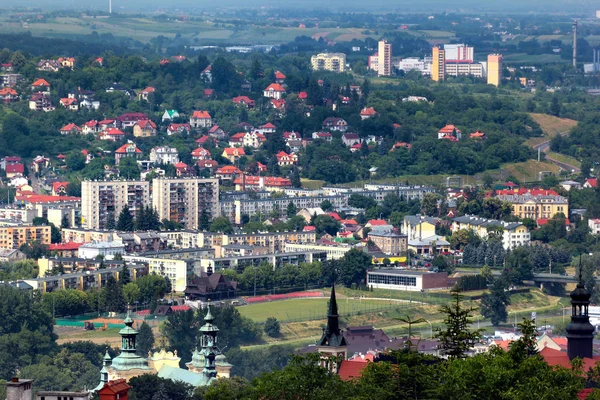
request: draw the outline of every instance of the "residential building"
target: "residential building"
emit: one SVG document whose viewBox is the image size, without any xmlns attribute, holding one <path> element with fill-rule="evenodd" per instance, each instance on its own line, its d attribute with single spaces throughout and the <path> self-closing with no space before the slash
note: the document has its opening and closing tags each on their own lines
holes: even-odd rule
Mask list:
<svg viewBox="0 0 600 400">
<path fill-rule="evenodd" d="M 180 117 L 180 115 L 178 111 L 176 110 L 165 110 L 162 117 L 162 122 L 171 121 L 172 121 L 175 119 Z"/>
<path fill-rule="evenodd" d="M 286 77 L 286 75 L 282 73 L 283 72 L 277 70 L 274 74 L 275 76 L 275 82 L 282 85 L 284 84 Z"/>
<path fill-rule="evenodd" d="M 296 265 L 318 261 L 324 262 L 327 258 L 326 251 L 305 251 L 286 253 L 281 252 L 264 254 L 257 254 L 242 256 L 235 256 L 215 258 L 204 258 L 199 260 L 199 265 L 195 269 L 195 274 L 206 273 L 211 267 L 215 271 L 219 271 L 225 269 L 232 269 L 241 273 L 246 267 L 253 266 L 257 266 L 263 263 L 267 263 L 273 266 L 274 269 L 283 265 L 291 264 Z"/>
<path fill-rule="evenodd" d="M 122 180 L 118 181 L 83 181 L 81 190 L 82 196 L 81 200 L 82 204 L 82 210 L 83 226 L 89 229 L 106 229 L 110 226 L 110 222 L 115 222 L 126 204 L 134 218 L 138 210 L 150 204 L 149 186 L 149 182 L 145 181 L 131 181 Z"/>
<path fill-rule="evenodd" d="M 207 160 L 211 159 L 211 155 L 210 151 L 205 149 L 201 147 L 198 147 L 191 152 L 192 159 L 196 161 L 203 160 Z"/>
<path fill-rule="evenodd" d="M 147 137 L 156 136 L 157 132 L 157 128 L 155 123 L 150 120 L 142 120 L 136 122 L 133 127 L 133 133 L 135 137 Z"/>
<path fill-rule="evenodd" d="M 156 165 L 161 164 L 175 164 L 179 162 L 179 157 L 178 152 L 176 148 L 171 148 L 167 146 L 162 146 L 158 147 L 155 147 L 151 149 L 149 158 L 151 162 Z"/>
<path fill-rule="evenodd" d="M 37 79 L 31 84 L 31 88 L 32 92 L 38 92 L 43 93 L 49 95 L 50 93 L 50 84 L 44 79 Z"/>
<path fill-rule="evenodd" d="M 268 87 L 264 89 L 263 94 L 264 97 L 280 100 L 286 92 L 286 90 L 281 84 L 277 83 L 273 83 L 268 86 Z"/>
<path fill-rule="evenodd" d="M 118 166 L 122 158 L 131 157 L 137 160 L 141 159 L 143 154 L 141 150 L 137 148 L 136 144 L 131 141 L 125 144 L 115 151 L 115 165 Z"/>
<path fill-rule="evenodd" d="M 345 243 L 329 242 L 331 243 L 284 243 L 284 247 L 283 251 L 287 253 L 310 251 L 325 251 L 327 255 L 327 260 L 334 260 L 343 258 L 347 252 L 353 249 L 358 249 L 364 251 L 368 250 L 366 246 L 355 246 Z"/>
<path fill-rule="evenodd" d="M 407 246 L 407 236 L 393 231 L 391 232 L 374 229 L 368 233 L 368 239 L 372 241 L 385 255 L 398 256 L 406 254 Z"/>
<path fill-rule="evenodd" d="M 431 79 L 434 81 L 445 81 L 445 51 L 438 46 L 434 46 L 432 52 L 432 56 Z"/>
<path fill-rule="evenodd" d="M 98 242 L 86 243 L 78 247 L 78 257 L 85 259 L 95 259 L 99 256 L 106 260 L 110 260 L 114 259 L 117 254 L 121 255 L 125 255 L 125 247 L 122 242 L 115 241 L 111 242 Z"/>
<path fill-rule="evenodd" d="M 287 166 L 296 165 L 298 162 L 298 156 L 294 153 L 289 154 L 283 151 L 280 151 L 280 152 L 276 154 L 277 162 L 279 166 Z"/>
<path fill-rule="evenodd" d="M 502 239 L 503 247 L 508 250 L 520 246 L 524 246 L 530 244 L 530 235 L 529 230 L 522 222 L 507 222 L 483 218 L 475 216 L 466 215 L 459 217 L 453 218 L 451 230 L 455 232 L 459 230 L 468 230 L 472 231 L 484 240 L 487 239 L 491 232 L 502 231 Z"/>
<path fill-rule="evenodd" d="M 403 270 L 393 269 L 379 269 L 367 272 L 367 286 L 373 288 L 395 290 L 420 291 L 434 289 L 441 289 L 449 287 L 448 276 L 446 272 L 437 273 L 424 271 Z"/>
<path fill-rule="evenodd" d="M 129 89 L 118 83 L 113 83 L 113 84 L 106 88 L 105 87 L 105 92 L 110 93 L 114 92 L 118 92 L 122 93 L 129 98 L 131 98 L 136 97 L 136 93 L 131 89 Z"/>
<path fill-rule="evenodd" d="M 435 235 L 435 229 L 439 219 L 436 218 L 418 215 L 411 216 L 405 216 L 403 220 L 402 232 L 407 236 L 407 240 L 411 240 L 420 239 L 428 237 Z"/>
<path fill-rule="evenodd" d="M 213 219 L 219 215 L 219 181 L 215 178 L 210 179 L 192 178 L 154 178 L 152 185 L 153 192 L 152 199 L 152 203 L 153 207 L 158 213 L 160 221 L 166 219 L 172 221 L 183 223 L 187 229 L 197 229 L 201 220 L 203 212 L 206 212 L 209 220 Z"/>
<path fill-rule="evenodd" d="M 131 256 L 127 255 L 123 257 L 125 261 L 131 262 L 142 263 L 148 265 L 149 274 L 154 274 L 169 278 L 173 290 L 180 293 L 185 291 L 188 276 L 193 275 L 194 269 L 194 264 L 193 260 L 187 259 L 176 259 L 159 256 L 161 255 Z"/>
<path fill-rule="evenodd" d="M 600 219 L 589 219 L 588 221 L 588 225 L 590 229 L 592 234 L 596 235 L 600 235 Z"/>
<path fill-rule="evenodd" d="M 312 139 L 317 140 L 323 140 L 329 142 L 333 141 L 333 137 L 331 133 L 327 132 L 313 132 L 312 135 Z"/>
<path fill-rule="evenodd" d="M 311 57 L 311 61 L 312 69 L 316 71 L 325 70 L 335 72 L 344 72 L 346 64 L 346 55 L 343 53 L 320 53 Z"/>
<path fill-rule="evenodd" d="M 15 89 L 8 87 L 4 88 L 0 88 L 0 101 L 7 103 L 15 102 L 15 101 L 19 100 L 19 96 L 17 91 Z"/>
<path fill-rule="evenodd" d="M 122 128 L 134 127 L 138 123 L 142 121 L 147 121 L 151 119 L 145 114 L 140 112 L 128 112 L 117 116 L 116 121 L 117 127 Z"/>
<path fill-rule="evenodd" d="M 487 83 L 496 87 L 500 86 L 502 78 L 502 54 L 489 54 L 487 60 Z"/>
<path fill-rule="evenodd" d="M 0 227 L 0 249 L 19 249 L 23 244 L 38 241 L 43 244 L 48 245 L 51 243 L 51 231 L 50 226 L 11 226 L 9 227 Z"/>
<path fill-rule="evenodd" d="M 29 104 L 29 109 L 36 111 L 42 111 L 47 112 L 52 111 L 56 108 L 52 104 L 50 98 L 44 93 L 39 92 L 34 94 L 30 97 Z"/>
<path fill-rule="evenodd" d="M 234 179 L 236 191 L 256 190 L 277 191 L 282 191 L 287 188 L 291 188 L 292 186 L 291 180 L 287 178 L 263 176 L 250 176 L 243 174 Z"/>
<path fill-rule="evenodd" d="M 79 102 L 76 98 L 72 97 L 69 97 L 65 98 L 61 98 L 58 103 L 66 109 L 72 111 L 78 111 L 79 109 Z"/>
<path fill-rule="evenodd" d="M 392 72 L 392 45 L 383 40 L 378 41 L 378 76 L 391 76 Z"/>
<path fill-rule="evenodd" d="M 22 78 L 21 74 L 0 74 L 0 87 L 13 87 L 17 85 L 22 79 Z"/>
<path fill-rule="evenodd" d="M 212 118 L 208 111 L 194 111 L 189 121 L 190 126 L 194 129 L 205 128 L 210 128 L 213 124 Z"/>
<path fill-rule="evenodd" d="M 221 156 L 229 160 L 230 162 L 235 164 L 241 157 L 246 155 L 246 154 L 243 148 L 232 147 L 230 148 L 225 148 Z"/>
<path fill-rule="evenodd" d="M 232 98 L 233 103 L 237 105 L 242 106 L 246 108 L 254 108 L 255 102 L 255 101 L 246 96 L 239 96 Z"/>
<path fill-rule="evenodd" d="M 37 66 L 37 70 L 41 71 L 50 72 L 56 72 L 62 68 L 62 67 L 61 63 L 57 60 L 49 60 L 43 59 L 38 62 Z"/>
<path fill-rule="evenodd" d="M 5 263 L 11 263 L 17 261 L 23 260 L 27 257 L 24 253 L 17 249 L 0 249 L 0 262 Z"/>
<path fill-rule="evenodd" d="M 322 125 L 322 129 L 327 130 L 345 132 L 348 128 L 348 124 L 344 119 L 335 117 L 328 117 L 323 121 Z"/>
<path fill-rule="evenodd" d="M 149 86 L 148 87 L 144 89 L 138 93 L 138 99 L 141 101 L 148 101 L 150 95 L 153 95 L 156 91 L 157 90 L 153 87 Z"/>
<path fill-rule="evenodd" d="M 441 128 L 438 132 L 438 139 L 446 139 L 452 141 L 458 141 L 460 140 L 462 136 L 462 132 L 455 126 L 451 124 L 449 124 Z"/>
<path fill-rule="evenodd" d="M 346 133 L 342 135 L 342 141 L 345 146 L 350 147 L 357 144 L 360 144 L 361 142 L 360 136 L 356 133 Z"/>
<path fill-rule="evenodd" d="M 432 60 L 429 56 L 424 59 L 420 59 L 415 57 L 409 57 L 401 60 L 395 65 L 397 69 L 407 72 L 412 71 L 419 71 L 423 75 L 431 75 Z"/>
<path fill-rule="evenodd" d="M 125 133 L 121 130 L 117 128 L 107 128 L 101 132 L 98 138 L 98 139 L 103 140 L 107 140 L 115 142 L 124 140 L 125 137 Z"/>
<path fill-rule="evenodd" d="M 516 190 L 506 189 L 507 190 L 497 191 L 497 199 L 511 203 L 513 211 L 512 213 L 520 219 L 531 218 L 535 220 L 542 219 L 549 219 L 561 212 L 565 217 L 569 216 L 569 208 L 568 199 L 559 195 L 554 190 L 532 189 L 520 189 Z"/>
<path fill-rule="evenodd" d="M 191 128 L 190 124 L 186 123 L 182 123 L 178 124 L 174 123 L 171 123 L 167 128 L 167 135 L 172 135 L 177 133 L 184 134 L 189 134 L 191 130 Z"/>
<path fill-rule="evenodd" d="M 468 46 L 464 44 L 444 44 L 445 58 L 447 62 L 465 62 L 474 63 L 474 49 L 472 46 Z"/>
<path fill-rule="evenodd" d="M 372 107 L 366 107 L 362 109 L 360 113 L 361 120 L 364 120 L 375 116 L 379 114 L 373 109 L 375 108 Z"/>
<path fill-rule="evenodd" d="M 486 68 L 483 63 L 465 62 L 457 62 L 445 61 L 445 76 L 472 76 L 478 78 L 482 78 L 486 77 Z"/>
<path fill-rule="evenodd" d="M 33 220 L 36 216 L 36 210 L 29 208 L 25 207 L 21 208 L 17 208 L 14 206 L 4 206 L 0 208 L 0 220 L 4 220 L 17 222 L 21 222 L 27 224 L 31 224 Z"/>
<path fill-rule="evenodd" d="M 266 137 L 262 134 L 256 131 L 251 131 L 253 132 L 248 132 L 243 135 L 242 141 L 242 145 L 245 147 L 250 147 L 256 149 L 262 146 L 262 144 L 266 141 Z"/>
<path fill-rule="evenodd" d="M 77 134 L 81 134 L 82 133 L 82 129 L 78 126 L 73 123 L 69 123 L 61 128 L 60 131 L 61 135 Z"/>
</svg>

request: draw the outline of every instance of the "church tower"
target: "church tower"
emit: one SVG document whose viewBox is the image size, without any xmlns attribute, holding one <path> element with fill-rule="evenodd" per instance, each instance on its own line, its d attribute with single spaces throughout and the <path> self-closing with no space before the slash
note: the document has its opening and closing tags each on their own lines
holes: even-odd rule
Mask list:
<svg viewBox="0 0 600 400">
<path fill-rule="evenodd" d="M 568 355 L 571 360 L 577 357 L 582 358 L 593 358 L 593 346 L 594 328 L 589 319 L 588 310 L 591 294 L 586 290 L 582 280 L 582 272 L 581 259 L 580 257 L 579 276 L 579 281 L 576 288 L 570 293 L 572 308 L 571 322 L 566 327 L 568 343 Z"/>
<path fill-rule="evenodd" d="M 325 357 L 333 356 L 342 358 L 344 361 L 347 357 L 347 351 L 348 345 L 339 326 L 339 317 L 334 285 L 332 286 L 327 319 L 327 326 L 324 328 L 322 336 L 317 343 L 317 351 Z M 334 368 L 331 365 L 329 368 L 336 372 L 339 365 Z M 327 367 L 325 359 L 323 362 L 323 366 Z"/>
<path fill-rule="evenodd" d="M 216 379 L 217 375 L 215 360 L 218 351 L 216 346 L 217 344 L 217 340 L 218 328 L 213 324 L 214 318 L 211 313 L 210 309 L 210 305 L 207 305 L 207 313 L 204 318 L 205 324 L 200 329 L 200 339 L 201 349 L 200 353 L 204 358 L 204 367 L 202 372 L 209 380 Z"/>
<path fill-rule="evenodd" d="M 124 320 L 125 327 L 118 332 L 121 336 L 121 351 L 119 355 L 112 360 L 111 365 L 106 367 L 109 373 L 109 380 L 120 379 L 124 379 L 128 380 L 132 377 L 141 375 L 152 370 L 148 365 L 148 361 L 144 358 L 136 354 L 136 338 L 138 334 L 137 330 L 133 328 L 133 320 L 130 314 L 130 310 L 128 310 L 126 318 Z"/>
</svg>

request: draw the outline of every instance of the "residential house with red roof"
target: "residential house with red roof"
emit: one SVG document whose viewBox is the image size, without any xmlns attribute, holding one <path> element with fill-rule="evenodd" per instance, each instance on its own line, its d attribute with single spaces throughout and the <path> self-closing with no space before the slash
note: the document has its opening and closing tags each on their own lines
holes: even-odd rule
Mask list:
<svg viewBox="0 0 600 400">
<path fill-rule="evenodd" d="M 283 189 L 292 187 L 291 180 L 286 178 L 267 176 L 256 176 L 242 175 L 235 178 L 234 183 L 237 191 L 250 190 L 282 191 Z"/>
<path fill-rule="evenodd" d="M 285 132 L 283 133 L 283 137 L 286 142 L 288 142 L 291 140 L 301 140 L 301 135 L 298 133 L 293 131 L 291 132 Z"/>
<path fill-rule="evenodd" d="M 270 122 L 268 122 L 256 129 L 256 131 L 261 133 L 265 135 L 275 133 L 276 129 L 275 125 Z"/>
<path fill-rule="evenodd" d="M 453 125 L 452 124 L 448 124 L 438 131 L 438 139 L 444 139 L 452 141 L 458 141 L 461 139 L 461 135 L 462 135 L 461 131 Z"/>
<path fill-rule="evenodd" d="M 191 152 L 192 159 L 196 161 L 203 160 L 207 160 L 211 159 L 211 152 L 201 147 L 199 147 L 197 148 Z"/>
<path fill-rule="evenodd" d="M 62 106 L 66 109 L 72 111 L 78 111 L 79 109 L 79 102 L 76 98 L 72 97 L 69 97 L 65 98 L 61 98 L 59 102 L 61 106 Z"/>
<path fill-rule="evenodd" d="M 214 138 L 219 139 L 224 139 L 227 135 L 225 131 L 218 125 L 214 125 L 208 130 L 208 135 Z"/>
<path fill-rule="evenodd" d="M 246 96 L 237 96 L 232 99 L 233 103 L 237 105 L 242 106 L 246 108 L 254 108 L 255 105 L 255 101 Z"/>
<path fill-rule="evenodd" d="M 116 379 L 118 380 L 109 381 L 105 383 L 102 387 L 97 390 L 98 395 L 100 400 L 128 400 L 128 394 L 131 386 L 126 383 L 125 379 Z"/>
<path fill-rule="evenodd" d="M 14 163 L 12 164 L 7 164 L 5 169 L 6 173 L 6 177 L 10 179 L 16 176 L 23 176 L 24 174 L 24 164 L 20 163 Z"/>
<path fill-rule="evenodd" d="M 286 103 L 285 99 L 270 99 L 270 101 L 269 101 L 272 108 L 278 111 L 279 111 L 279 115 L 282 115 L 285 110 Z"/>
<path fill-rule="evenodd" d="M 278 100 L 283 98 L 282 97 L 286 94 L 286 89 L 278 83 L 273 83 L 268 86 L 268 87 L 264 89 L 263 94 L 264 97 L 276 99 Z"/>
<path fill-rule="evenodd" d="M 331 133 L 327 132 L 313 132 L 312 135 L 312 139 L 317 140 L 323 140 L 329 142 L 333 141 L 333 137 Z"/>
<path fill-rule="evenodd" d="M 36 79 L 31 85 L 31 90 L 34 92 L 38 92 L 50 94 L 50 84 L 44 79 Z"/>
<path fill-rule="evenodd" d="M 262 146 L 265 141 L 266 141 L 266 137 L 262 134 L 258 132 L 254 131 L 255 132 L 248 132 L 244 134 L 242 144 L 245 148 L 247 146 L 256 149 Z"/>
<path fill-rule="evenodd" d="M 213 143 L 216 145 L 218 145 L 219 141 L 209 136 L 205 135 L 204 135 L 194 141 L 201 147 L 206 147 L 208 144 Z"/>
<path fill-rule="evenodd" d="M 62 68 L 68 68 L 72 70 L 74 69 L 76 60 L 75 59 L 74 57 L 60 57 L 58 60 Z"/>
<path fill-rule="evenodd" d="M 117 122 L 117 126 L 121 128 L 133 127 L 137 122 L 151 119 L 146 114 L 139 112 L 129 112 L 120 115 L 116 118 Z"/>
<path fill-rule="evenodd" d="M 357 133 L 346 133 L 342 135 L 342 141 L 345 146 L 350 147 L 361 143 L 361 139 Z"/>
<path fill-rule="evenodd" d="M 207 82 L 212 82 L 212 65 L 209 65 L 201 72 L 200 77 L 206 81 Z"/>
<path fill-rule="evenodd" d="M 0 101 L 7 103 L 18 101 L 19 97 L 18 92 L 14 89 L 9 87 L 5 87 L 5 88 L 0 89 Z"/>
<path fill-rule="evenodd" d="M 168 125 L 167 130 L 167 135 L 180 134 L 185 134 L 185 135 L 189 134 L 191 130 L 191 126 L 187 123 L 172 123 Z"/>
<path fill-rule="evenodd" d="M 125 136 L 124 132 L 117 128 L 110 128 L 103 130 L 100 134 L 98 138 L 100 140 L 106 140 L 115 141 L 113 142 L 124 140 Z"/>
<path fill-rule="evenodd" d="M 353 153 L 355 153 L 361 150 L 363 146 L 363 143 L 357 143 L 350 146 L 350 151 Z"/>
<path fill-rule="evenodd" d="M 364 120 L 373 117 L 377 116 L 379 114 L 371 107 L 366 107 L 362 109 L 360 113 L 361 120 Z"/>
<path fill-rule="evenodd" d="M 476 132 L 472 133 L 470 133 L 470 139 L 484 139 L 486 138 L 485 133 L 478 130 Z"/>
<path fill-rule="evenodd" d="M 115 165 L 119 165 L 121 159 L 128 157 L 132 157 L 137 160 L 142 158 L 143 152 L 137 147 L 135 143 L 130 141 L 125 144 L 115 151 Z"/>
<path fill-rule="evenodd" d="M 194 175 L 195 172 L 193 168 L 192 168 L 186 164 L 180 161 L 180 162 L 174 164 L 176 171 L 177 178 L 178 177 L 185 177 Z"/>
<path fill-rule="evenodd" d="M 61 63 L 57 60 L 53 60 L 41 59 L 37 64 L 37 70 L 47 72 L 58 72 L 62 67 Z"/>
<path fill-rule="evenodd" d="M 246 155 L 244 149 L 240 147 L 241 148 L 235 147 L 231 147 L 229 148 L 225 148 L 222 154 L 222 157 L 226 158 L 228 160 L 232 163 L 236 163 L 240 158 Z"/>
<path fill-rule="evenodd" d="M 204 97 L 208 99 L 213 98 L 215 97 L 215 93 L 214 89 L 210 88 L 205 88 L 203 91 Z"/>
<path fill-rule="evenodd" d="M 200 170 L 204 170 L 204 169 L 208 170 L 211 174 L 215 172 L 218 167 L 218 162 L 214 160 L 199 160 L 196 164 Z"/>
<path fill-rule="evenodd" d="M 115 119 L 105 119 L 98 122 L 98 129 L 99 131 L 103 131 L 109 128 L 117 128 L 117 120 Z"/>
<path fill-rule="evenodd" d="M 73 123 L 69 123 L 60 129 L 60 133 L 63 135 L 76 134 L 80 134 L 82 133 L 82 129 L 78 126 Z"/>
<path fill-rule="evenodd" d="M 40 172 L 44 169 L 51 167 L 51 163 L 50 159 L 40 155 L 39 155 L 34 158 L 30 164 L 30 170 L 35 173 L 39 173 Z"/>
<path fill-rule="evenodd" d="M 279 71 L 275 71 L 275 82 L 278 84 L 283 85 L 285 81 L 286 77 L 283 73 Z"/>
<path fill-rule="evenodd" d="M 259 173 L 268 171 L 267 170 L 267 166 L 265 164 L 261 164 L 263 163 L 257 161 L 257 168 Z"/>
<path fill-rule="evenodd" d="M 280 152 L 276 154 L 277 162 L 279 166 L 287 166 L 296 165 L 298 161 L 298 156 L 294 153 L 289 154 L 283 151 L 280 151 Z"/>
<path fill-rule="evenodd" d="M 196 110 L 198 111 L 194 111 L 189 121 L 190 126 L 194 129 L 205 128 L 210 128 L 213 124 L 212 118 L 208 111 L 200 111 Z"/>
<path fill-rule="evenodd" d="M 303 101 L 307 99 L 308 97 L 308 93 L 304 91 L 302 91 L 298 93 L 298 99 Z"/>
<path fill-rule="evenodd" d="M 221 180 L 231 180 L 236 176 L 242 175 L 242 171 L 237 168 L 238 167 L 232 166 L 223 166 L 225 167 L 221 167 L 216 170 L 215 176 Z"/>
<path fill-rule="evenodd" d="M 348 124 L 344 119 L 335 117 L 329 117 L 324 120 L 322 124 L 322 128 L 323 130 L 327 130 L 345 132 L 348 128 Z"/>
<path fill-rule="evenodd" d="M 244 136 L 248 133 L 246 132 L 240 132 L 233 135 L 229 138 L 229 146 L 232 147 L 242 147 L 243 145 Z"/>
<path fill-rule="evenodd" d="M 81 133 L 86 135 L 89 134 L 95 134 L 101 131 L 98 121 L 94 120 L 91 120 L 86 122 L 81 126 Z M 62 129 L 61 132 L 62 134 Z"/>
<path fill-rule="evenodd" d="M 583 188 L 597 188 L 598 186 L 598 178 L 589 178 L 587 179 L 586 179 L 583 185 Z"/>
<path fill-rule="evenodd" d="M 138 93 L 138 99 L 141 101 L 148 101 L 149 96 L 155 93 L 156 91 L 155 87 L 149 86 L 147 87 Z"/>
<path fill-rule="evenodd" d="M 63 182 L 57 181 L 59 182 L 53 182 L 52 185 L 52 195 L 55 196 L 63 196 L 67 195 L 67 189 L 69 182 Z"/>
<path fill-rule="evenodd" d="M 397 149 L 401 149 L 403 148 L 409 150 L 412 148 L 412 144 L 404 142 L 398 142 L 393 145 L 391 150 L 390 151 L 390 152 L 395 150 Z"/>
<path fill-rule="evenodd" d="M 47 112 L 52 111 L 56 108 L 52 104 L 49 96 L 41 92 L 39 92 L 32 95 L 29 100 L 29 109 L 36 111 L 42 111 Z"/>
<path fill-rule="evenodd" d="M 149 137 L 156 136 L 157 132 L 157 128 L 155 123 L 150 120 L 140 120 L 135 123 L 133 127 L 133 133 L 135 137 Z"/>
</svg>

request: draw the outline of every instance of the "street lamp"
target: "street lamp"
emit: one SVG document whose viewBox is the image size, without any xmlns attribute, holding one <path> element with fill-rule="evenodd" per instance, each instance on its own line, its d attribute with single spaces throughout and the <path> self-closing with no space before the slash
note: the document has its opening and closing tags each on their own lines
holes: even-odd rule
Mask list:
<svg viewBox="0 0 600 400">
<path fill-rule="evenodd" d="M 433 339 L 432 324 L 430 321 L 426 320 L 424 321 L 427 322 L 430 326 L 430 340 Z"/>
</svg>

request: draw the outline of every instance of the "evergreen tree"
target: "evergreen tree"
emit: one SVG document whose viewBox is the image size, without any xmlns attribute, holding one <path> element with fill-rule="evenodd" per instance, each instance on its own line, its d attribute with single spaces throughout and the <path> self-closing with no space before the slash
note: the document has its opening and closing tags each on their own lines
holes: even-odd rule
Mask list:
<svg viewBox="0 0 600 400">
<path fill-rule="evenodd" d="M 208 212 L 204 209 L 203 209 L 201 213 L 199 218 L 198 229 L 202 231 L 206 231 L 209 229 L 210 225 L 210 220 Z"/>
<path fill-rule="evenodd" d="M 286 211 L 286 214 L 288 218 L 290 218 L 296 215 L 297 211 L 297 208 L 291 200 L 288 204 Z"/>
<path fill-rule="evenodd" d="M 148 229 L 147 224 L 146 207 L 141 207 L 136 214 L 136 217 L 134 223 L 134 229 L 137 231 L 144 231 Z"/>
<path fill-rule="evenodd" d="M 469 328 L 472 323 L 472 314 L 476 309 L 472 307 L 467 308 L 462 305 L 462 296 L 459 289 L 456 288 L 452 290 L 453 301 L 451 304 L 442 306 L 439 311 L 446 315 L 444 321 L 445 329 L 438 329 L 436 336 L 440 343 L 440 347 L 444 355 L 452 359 L 457 358 L 465 358 L 467 353 L 481 338 L 481 334 L 483 330 L 470 330 Z"/>
<path fill-rule="evenodd" d="M 302 187 L 301 182 L 299 170 L 297 167 L 294 167 L 292 171 L 291 178 L 291 182 L 292 186 L 296 188 L 300 188 Z"/>
<path fill-rule="evenodd" d="M 491 320 L 492 325 L 497 326 L 502 322 L 506 322 L 508 318 L 508 314 L 506 308 L 510 303 L 510 299 L 508 294 L 505 290 L 506 284 L 503 279 L 495 279 L 490 290 L 490 293 L 484 293 L 481 302 L 481 312 L 484 317 Z"/>
<path fill-rule="evenodd" d="M 104 304 L 106 305 L 107 311 L 112 312 L 121 312 L 125 311 L 125 299 L 121 287 L 115 279 L 114 277 L 110 276 L 107 280 L 106 284 L 102 291 L 102 295 L 104 299 Z"/>
<path fill-rule="evenodd" d="M 152 350 L 154 346 L 155 338 L 152 330 L 150 326 L 145 322 L 143 322 L 138 331 L 139 333 L 137 337 L 136 344 L 136 354 L 147 358 L 148 352 Z"/>
<path fill-rule="evenodd" d="M 119 274 L 119 284 L 123 286 L 131 282 L 131 277 L 130 272 L 125 262 L 123 262 L 123 266 Z"/>
<path fill-rule="evenodd" d="M 111 212 L 109 212 L 107 216 L 106 225 L 105 224 L 105 229 L 109 230 L 113 230 L 116 229 L 115 215 Z"/>
<path fill-rule="evenodd" d="M 122 210 L 120 214 L 115 228 L 119 231 L 132 232 L 134 229 L 134 220 L 132 215 L 127 205 L 125 205 Z"/>
<path fill-rule="evenodd" d="M 66 229 L 70 228 L 70 221 L 67 215 L 66 214 L 62 216 L 61 223 L 61 228 Z"/>
</svg>

